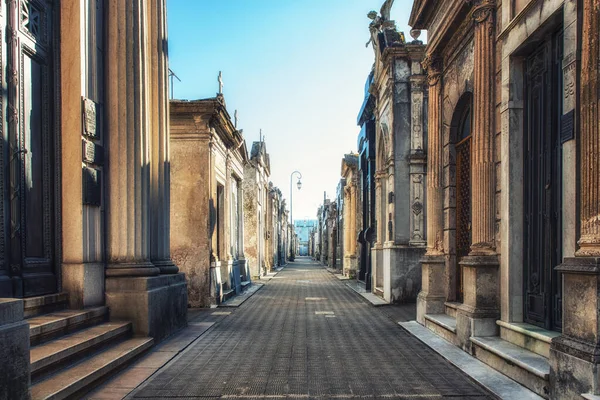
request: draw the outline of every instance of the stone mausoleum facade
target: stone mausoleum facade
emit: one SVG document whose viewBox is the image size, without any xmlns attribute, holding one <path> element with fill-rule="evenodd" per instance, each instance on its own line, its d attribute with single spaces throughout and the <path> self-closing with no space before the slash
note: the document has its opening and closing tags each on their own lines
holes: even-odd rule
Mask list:
<svg viewBox="0 0 600 400">
<path fill-rule="evenodd" d="M 375 18 L 370 27 L 375 58 L 372 81 L 369 90 L 374 95 L 375 153 L 375 228 L 371 264 L 372 291 L 390 303 L 415 301 L 421 285 L 421 271 L 420 260 L 425 251 L 425 205 L 426 155 L 425 146 L 427 134 L 426 115 L 427 89 L 421 64 L 425 48 L 421 41 L 415 40 L 407 43 L 402 32 L 396 30 L 395 23 L 382 16 Z"/>
<path fill-rule="evenodd" d="M 246 262 L 252 278 L 257 279 L 269 272 L 273 265 L 273 260 L 268 245 L 270 236 L 274 230 L 273 215 L 270 211 L 268 202 L 270 195 L 269 191 L 270 161 L 265 141 L 253 142 L 249 162 L 244 165 L 244 180 L 242 185 L 244 196 L 243 202 L 244 236 L 244 245 Z"/>
<path fill-rule="evenodd" d="M 100 379 L 186 324 L 187 294 L 185 278 L 170 256 L 170 177 L 168 69 L 165 5 L 164 0 L 100 2 L 92 7 L 86 0 L 3 1 L 0 7 L 0 30 L 3 40 L 0 65 L 3 90 L 0 98 L 2 147 L 0 157 L 0 263 L 0 358 L 0 399 L 27 399 L 32 391 L 39 398 L 54 394 L 60 397 L 72 396 L 75 387 L 83 391 L 95 382 L 80 373 L 101 356 L 111 362 L 94 376 Z M 125 340 L 119 341 L 103 339 L 98 342 L 83 341 L 75 350 L 67 332 L 89 329 Z M 76 368 L 64 363 L 64 357 L 45 350 L 57 346 L 69 349 L 70 359 L 82 361 Z M 67 371 L 60 379 L 45 375 L 39 365 Z M 87 348 L 102 343 L 102 353 L 88 357 Z"/>
<path fill-rule="evenodd" d="M 244 175 L 244 166 L 248 161 L 246 146 L 241 131 L 237 130 L 226 108 L 223 95 L 219 93 L 215 98 L 191 101 L 172 100 L 170 109 L 171 141 L 171 218 L 172 222 L 171 239 L 171 254 L 186 275 L 188 286 L 188 304 L 193 307 L 206 307 L 220 303 L 234 294 L 239 293 L 250 278 L 244 255 L 243 183 Z"/>
<path fill-rule="evenodd" d="M 598 377 L 600 257 L 600 161 L 597 144 L 600 140 L 599 97 L 600 12 L 598 0 L 433 1 L 416 0 L 409 20 L 412 28 L 428 30 L 428 43 L 424 62 L 429 88 L 429 118 L 427 204 L 427 252 L 422 262 L 423 274 L 417 309 L 419 322 L 542 396 L 553 399 L 573 399 L 600 394 L 600 381 Z"/>
</svg>

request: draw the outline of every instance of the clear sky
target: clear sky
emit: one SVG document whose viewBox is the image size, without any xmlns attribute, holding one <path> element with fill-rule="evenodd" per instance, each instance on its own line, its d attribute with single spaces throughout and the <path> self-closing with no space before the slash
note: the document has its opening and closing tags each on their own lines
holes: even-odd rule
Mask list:
<svg viewBox="0 0 600 400">
<path fill-rule="evenodd" d="M 237 108 L 239 116 L 238 128 L 243 129 L 249 150 L 262 129 L 271 159 L 271 179 L 282 191 L 289 204 L 290 175 L 295 169 L 303 173 L 302 189 L 298 192 L 294 178 L 293 219 L 315 218 L 325 190 L 329 198 L 333 198 L 340 178 L 342 156 L 357 149 L 357 115 L 363 100 L 365 81 L 373 63 L 373 49 L 364 47 L 369 38 L 367 13 L 371 10 L 379 11 L 384 0 L 167 0 L 170 67 L 182 81 L 174 83 L 174 97 L 180 99 L 201 99 L 215 96 L 218 89 L 217 75 L 222 70 L 224 84 L 223 93 L 231 116 Z M 390 16 L 410 41 L 408 22 L 412 0 L 396 0 Z"/>
</svg>

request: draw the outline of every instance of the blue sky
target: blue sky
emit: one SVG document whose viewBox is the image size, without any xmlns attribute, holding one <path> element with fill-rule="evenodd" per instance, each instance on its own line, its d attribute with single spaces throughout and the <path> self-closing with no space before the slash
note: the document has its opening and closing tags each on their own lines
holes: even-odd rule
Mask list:
<svg viewBox="0 0 600 400">
<path fill-rule="evenodd" d="M 340 178 L 341 160 L 344 154 L 356 150 L 356 141 L 359 130 L 355 120 L 363 100 L 365 80 L 373 63 L 373 49 L 364 47 L 369 38 L 367 13 L 371 10 L 379 10 L 384 0 L 167 0 L 170 67 L 183 81 L 174 83 L 174 98 L 197 99 L 214 97 L 218 89 L 217 75 L 222 70 L 224 85 L 224 96 L 231 116 L 236 108 L 239 114 L 238 128 L 243 129 L 249 150 L 262 129 L 271 159 L 271 179 L 289 200 L 290 173 L 298 169 L 303 175 L 301 191 L 297 191 L 294 178 L 293 211 L 294 219 L 315 218 L 317 207 L 322 203 L 324 190 L 333 199 Z M 390 16 L 409 39 L 408 19 L 412 0 L 396 0 Z"/>
</svg>

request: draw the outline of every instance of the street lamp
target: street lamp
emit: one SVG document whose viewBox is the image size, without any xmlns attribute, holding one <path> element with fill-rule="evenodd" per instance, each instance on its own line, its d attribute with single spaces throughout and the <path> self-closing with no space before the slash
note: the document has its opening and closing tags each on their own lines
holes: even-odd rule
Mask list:
<svg viewBox="0 0 600 400">
<path fill-rule="evenodd" d="M 290 237 L 290 261 L 294 261 L 295 256 L 294 253 L 294 237 L 295 231 L 293 223 L 293 190 L 292 183 L 293 177 L 296 173 L 298 176 L 297 187 L 299 191 L 302 186 L 301 177 L 302 179 L 302 174 L 298 171 L 293 171 L 290 176 L 290 228 L 291 232 Z"/>
</svg>

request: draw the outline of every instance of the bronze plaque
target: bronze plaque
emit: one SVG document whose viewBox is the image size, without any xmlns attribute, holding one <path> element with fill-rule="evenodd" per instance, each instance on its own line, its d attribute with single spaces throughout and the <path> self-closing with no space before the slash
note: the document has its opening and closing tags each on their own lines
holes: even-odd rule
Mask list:
<svg viewBox="0 0 600 400">
<path fill-rule="evenodd" d="M 101 188 L 102 186 L 102 172 L 94 168 L 84 167 L 82 171 L 83 189 L 83 204 L 97 206 L 101 206 L 102 192 Z"/>
</svg>

